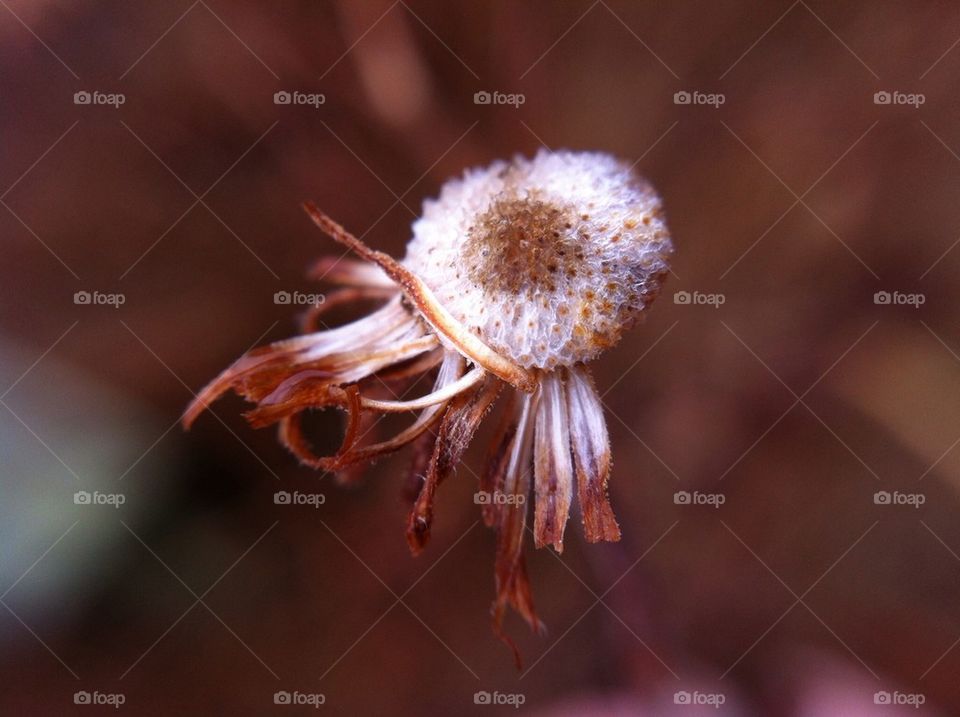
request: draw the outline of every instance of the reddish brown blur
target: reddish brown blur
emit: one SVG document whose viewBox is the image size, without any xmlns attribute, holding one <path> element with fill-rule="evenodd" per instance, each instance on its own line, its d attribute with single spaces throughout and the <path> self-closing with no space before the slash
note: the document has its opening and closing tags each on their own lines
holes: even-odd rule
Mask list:
<svg viewBox="0 0 960 717">
<path fill-rule="evenodd" d="M 481 2 L 69 2 L 6 0 L 0 6 L 0 134 L 3 138 L 0 298 L 0 415 L 0 577 L 0 712 L 37 715 L 109 713 L 73 705 L 76 691 L 123 695 L 126 714 L 515 714 L 513 707 L 475 706 L 475 692 L 496 692 L 535 714 L 891 715 L 960 713 L 960 291 L 960 45 L 960 7 L 937 2 Z M 464 465 L 440 490 L 431 543 L 416 559 L 407 550 L 403 477 L 409 454 L 384 460 L 350 489 L 297 465 L 268 432 L 249 429 L 234 398 L 224 400 L 187 435 L 174 425 L 192 393 L 251 345 L 293 335 L 304 307 L 274 303 L 274 292 L 321 292 L 304 274 L 320 254 L 341 251 L 312 226 L 299 205 L 309 199 L 373 247 L 400 256 L 422 201 L 464 168 L 542 146 L 609 151 L 632 162 L 662 193 L 677 250 L 674 275 L 644 323 L 593 365 L 608 412 L 614 459 L 612 499 L 624 536 L 618 545 L 587 545 L 575 511 L 562 555 L 526 547 L 534 598 L 549 634 L 536 637 L 514 616 L 507 626 L 526 660 L 522 673 L 489 628 L 494 543 L 472 498 L 492 425 L 483 428 Z M 122 507 L 74 505 L 71 495 L 80 489 L 123 492 Z M 321 710 L 273 706 L 276 691 L 326 696 Z M 341 416 L 318 417 L 319 448 L 336 448 Z M 324 494 L 323 505 L 276 505 L 277 490 Z M 520 106 L 474 103 L 477 91 L 524 95 Z M 76 304 L 80 291 L 123 295 L 122 306 Z M 124 104 L 74 104 L 79 91 L 116 93 Z M 282 91 L 324 95 L 311 104 L 274 104 Z M 723 706 L 684 706 L 685 696 Z"/>
</svg>

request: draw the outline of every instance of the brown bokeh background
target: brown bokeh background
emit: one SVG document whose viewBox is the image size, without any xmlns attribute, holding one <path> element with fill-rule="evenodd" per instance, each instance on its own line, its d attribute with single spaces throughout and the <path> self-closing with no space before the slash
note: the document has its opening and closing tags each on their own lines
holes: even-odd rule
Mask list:
<svg viewBox="0 0 960 717">
<path fill-rule="evenodd" d="M 124 711 L 138 715 L 316 713 L 272 704 L 276 690 L 322 693 L 332 714 L 483 714 L 514 709 L 473 705 L 477 690 L 524 695 L 524 710 L 538 714 L 945 715 L 960 711 L 960 449 L 960 295 L 960 121 L 960 9 L 950 3 L 574 2 L 72 2 L 4 0 L 0 9 L 1 192 L 0 501 L 0 705 L 4 714 L 91 714 L 112 709 L 73 705 L 76 690 L 125 695 Z M 236 398 L 223 401 L 187 435 L 175 424 L 192 393 L 247 347 L 297 332 L 297 308 L 273 303 L 274 291 L 321 291 L 303 277 L 311 260 L 335 248 L 309 224 L 298 203 L 311 198 L 372 245 L 400 256 L 421 201 L 464 168 L 541 147 L 606 150 L 633 162 L 662 191 L 677 249 L 674 275 L 644 324 L 593 365 L 607 409 L 615 460 L 611 495 L 625 538 L 616 545 L 586 545 L 574 518 L 564 554 L 527 550 L 536 602 L 550 632 L 541 638 L 509 619 L 526 661 L 521 673 L 489 629 L 493 543 L 472 500 L 484 435 L 440 496 L 432 544 L 413 559 L 404 542 L 403 455 L 381 462 L 352 490 L 296 465 L 267 432 L 246 428 Z M 324 493 L 322 507 L 274 505 L 279 489 Z M 122 507 L 74 505 L 76 490 L 123 493 Z M 721 710 L 673 704 L 682 691 L 724 696 Z M 122 293 L 121 307 L 74 304 L 75 291 Z M 124 94 L 121 107 L 73 104 L 81 90 Z M 273 104 L 280 90 L 324 94 L 320 107 Z M 722 507 L 676 505 L 676 491 L 723 494 Z M 876 91 L 923 93 L 922 106 L 874 104 Z M 519 107 L 474 104 L 481 90 L 524 94 Z M 723 93 L 721 106 L 674 104 L 677 91 Z M 922 709 L 874 704 L 876 692 L 923 696 Z M 923 296 L 923 306 L 875 304 L 878 291 Z M 923 506 L 876 504 L 877 491 L 923 496 Z M 320 445 L 335 447 L 339 415 L 316 421 Z M 675 303 L 678 291 L 722 295 L 722 306 Z"/>
</svg>

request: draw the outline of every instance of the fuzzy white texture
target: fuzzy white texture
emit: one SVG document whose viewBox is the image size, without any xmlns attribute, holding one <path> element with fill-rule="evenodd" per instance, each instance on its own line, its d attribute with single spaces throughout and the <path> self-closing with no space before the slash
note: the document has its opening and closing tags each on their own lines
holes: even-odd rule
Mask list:
<svg viewBox="0 0 960 717">
<path fill-rule="evenodd" d="M 521 157 L 465 172 L 462 178 L 447 181 L 438 198 L 425 201 L 422 219 L 416 220 L 403 264 L 420 276 L 452 314 L 493 349 L 525 368 L 549 369 L 594 359 L 601 351 L 615 344 L 657 294 L 668 270 L 673 249 L 657 193 L 626 164 L 606 154 L 542 150 L 531 160 Z"/>
</svg>

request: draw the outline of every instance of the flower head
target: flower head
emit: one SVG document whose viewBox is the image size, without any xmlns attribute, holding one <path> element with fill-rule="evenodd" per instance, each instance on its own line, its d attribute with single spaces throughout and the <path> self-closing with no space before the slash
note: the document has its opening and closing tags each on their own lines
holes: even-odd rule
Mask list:
<svg viewBox="0 0 960 717">
<path fill-rule="evenodd" d="M 667 270 L 671 246 L 656 193 L 625 165 L 606 154 L 541 151 L 532 161 L 520 157 L 466 173 L 462 179 L 446 183 L 438 199 L 425 202 L 423 217 L 415 223 L 404 264 L 424 280 L 444 306 L 469 330 L 481 337 L 488 346 L 522 367 L 548 369 L 591 360 L 618 341 L 622 333 L 656 295 Z"/>
<path fill-rule="evenodd" d="M 420 553 L 429 538 L 436 488 L 452 472 L 484 417 L 507 386 L 506 406 L 480 484 L 484 522 L 496 530 L 494 630 L 511 645 L 500 626 L 509 604 L 536 630 L 542 627 L 534 608 L 521 547 L 527 526 L 526 498 L 534 497 L 533 533 L 536 547 L 551 545 L 560 552 L 575 486 L 587 540 L 619 540 L 620 532 L 606 494 L 611 462 L 604 412 L 585 364 L 617 342 L 659 292 L 673 250 L 657 194 L 630 167 L 605 154 L 540 151 L 531 161 L 520 157 L 469 172 L 445 184 L 438 199 L 426 201 L 402 262 L 368 247 L 312 205 L 305 206 L 315 224 L 364 260 L 322 258 L 314 272 L 341 286 L 307 317 L 312 327 L 330 307 L 362 300 L 381 299 L 382 308 L 346 326 L 311 332 L 246 353 L 200 392 L 183 417 L 186 427 L 215 399 L 230 388 L 257 406 L 245 415 L 254 427 L 278 424 L 281 440 L 304 464 L 349 478 L 354 467 L 413 443 L 416 494 L 406 530 L 412 552 Z M 316 456 L 301 426 L 303 412 L 328 406 L 343 409 L 348 417 L 343 445 L 334 456 Z M 416 420 L 395 436 L 379 442 L 364 441 L 372 419 L 387 412 L 417 412 Z M 382 395 L 407 380 L 433 374 L 433 391 L 414 400 Z"/>
</svg>

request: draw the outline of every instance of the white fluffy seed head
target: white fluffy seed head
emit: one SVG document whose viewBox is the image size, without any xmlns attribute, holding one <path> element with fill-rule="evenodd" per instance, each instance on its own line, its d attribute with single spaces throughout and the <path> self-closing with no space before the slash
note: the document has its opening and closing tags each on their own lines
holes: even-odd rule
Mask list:
<svg viewBox="0 0 960 717">
<path fill-rule="evenodd" d="M 447 181 L 437 199 L 425 201 L 422 218 L 416 221 L 403 263 L 426 283 L 446 309 L 493 349 L 525 368 L 550 369 L 589 360 L 616 343 L 658 293 L 669 267 L 668 262 L 673 250 L 657 193 L 625 164 L 603 153 L 548 152 L 541 150 L 531 161 L 519 156 L 508 162 L 498 161 L 486 168 L 468 170 L 462 178 Z"/>
</svg>

